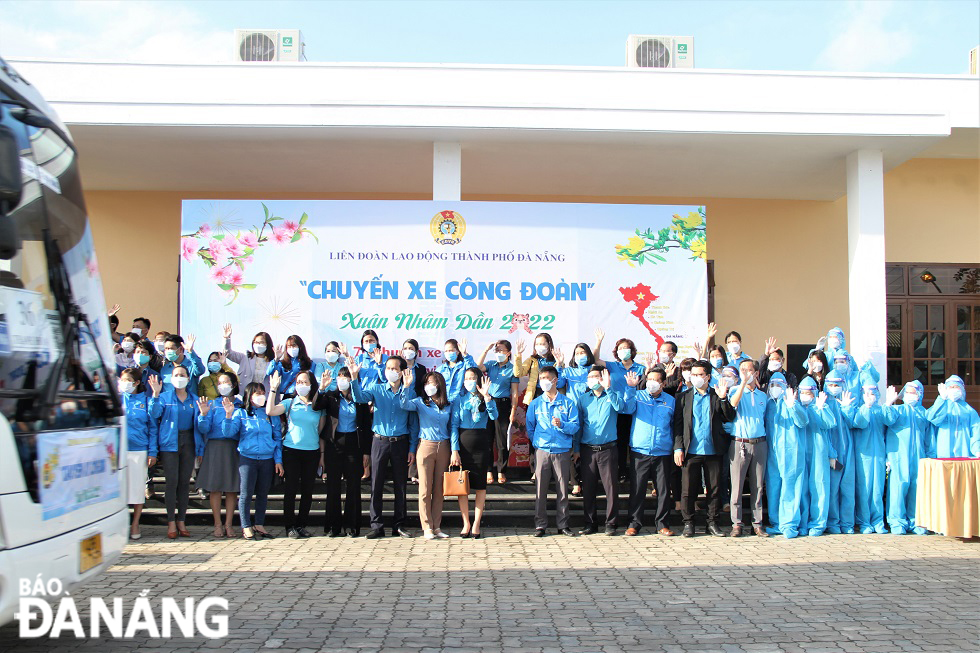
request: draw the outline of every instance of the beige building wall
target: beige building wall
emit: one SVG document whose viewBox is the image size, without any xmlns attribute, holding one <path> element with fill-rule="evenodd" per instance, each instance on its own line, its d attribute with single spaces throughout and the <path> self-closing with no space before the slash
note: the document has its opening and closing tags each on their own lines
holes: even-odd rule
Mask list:
<svg viewBox="0 0 980 653">
<path fill-rule="evenodd" d="M 677 204 L 705 204 L 709 223 L 708 257 L 715 262 L 715 317 L 721 334 L 734 328 L 742 333 L 745 351 L 757 357 L 767 337 L 775 336 L 781 344 L 812 343 L 834 325 L 848 330 L 846 197 L 832 202 L 709 198 L 464 195 L 463 200 Z M 177 328 L 178 241 L 181 199 L 429 199 L 429 195 L 236 193 L 93 191 L 86 195 L 108 305 L 120 303 L 123 323 L 140 314 L 152 319 L 154 330 Z M 886 260 L 967 263 L 980 261 L 980 164 L 977 160 L 915 159 L 885 174 Z"/>
</svg>

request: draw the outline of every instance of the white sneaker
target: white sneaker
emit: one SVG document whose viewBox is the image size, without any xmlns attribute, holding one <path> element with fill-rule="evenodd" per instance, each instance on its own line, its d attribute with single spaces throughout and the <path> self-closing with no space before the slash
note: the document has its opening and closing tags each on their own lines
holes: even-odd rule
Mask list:
<svg viewBox="0 0 980 653">
<path fill-rule="evenodd" d="M 447 539 L 450 537 L 449 535 L 444 533 L 440 530 L 436 530 L 434 533 L 436 538 L 443 539 Z"/>
<path fill-rule="evenodd" d="M 423 533 L 424 538 L 427 540 L 431 540 L 436 539 L 436 535 L 433 531 L 427 530 L 426 529 Z"/>
</svg>

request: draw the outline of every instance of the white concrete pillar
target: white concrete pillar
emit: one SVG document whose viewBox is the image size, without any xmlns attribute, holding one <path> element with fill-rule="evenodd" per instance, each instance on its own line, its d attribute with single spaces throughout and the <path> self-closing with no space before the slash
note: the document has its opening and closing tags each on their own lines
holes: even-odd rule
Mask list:
<svg viewBox="0 0 980 653">
<path fill-rule="evenodd" d="M 846 335 L 849 351 L 860 366 L 869 357 L 881 375 L 879 387 L 883 399 L 886 382 L 886 342 L 887 338 L 883 174 L 882 152 L 875 150 L 857 150 L 848 155 L 846 160 L 847 196 L 849 305 L 850 327 Z"/>
<path fill-rule="evenodd" d="M 461 201 L 461 143 L 449 142 L 434 142 L 433 147 L 433 200 L 442 201 Z"/>
</svg>

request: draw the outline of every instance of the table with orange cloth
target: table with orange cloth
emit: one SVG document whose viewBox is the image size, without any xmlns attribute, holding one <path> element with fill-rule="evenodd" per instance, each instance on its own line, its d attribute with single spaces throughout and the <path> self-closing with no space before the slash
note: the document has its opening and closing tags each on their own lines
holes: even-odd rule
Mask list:
<svg viewBox="0 0 980 653">
<path fill-rule="evenodd" d="M 943 535 L 959 537 L 980 537 L 980 459 L 968 458 L 924 459 L 919 460 L 917 487 L 915 525 Z"/>
</svg>

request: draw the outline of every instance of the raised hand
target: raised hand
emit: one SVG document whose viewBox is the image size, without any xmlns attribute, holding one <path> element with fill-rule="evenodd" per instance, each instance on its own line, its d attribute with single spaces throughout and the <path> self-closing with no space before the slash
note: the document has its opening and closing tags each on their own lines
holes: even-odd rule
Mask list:
<svg viewBox="0 0 980 653">
<path fill-rule="evenodd" d="M 666 373 L 668 377 L 673 375 L 676 369 L 675 363 L 669 361 L 664 368 Z"/>
<path fill-rule="evenodd" d="M 158 376 L 152 374 L 148 376 L 147 383 L 152 391 L 154 397 L 159 397 L 163 387 L 162 379 Z"/>
<path fill-rule="evenodd" d="M 402 376 L 404 385 L 411 387 L 414 383 L 414 370 L 411 368 L 407 368 L 402 371 Z"/>
<path fill-rule="evenodd" d="M 347 367 L 351 375 L 352 380 L 357 380 L 361 366 L 352 357 L 347 359 Z"/>
<path fill-rule="evenodd" d="M 116 314 L 120 309 L 122 307 L 117 303 L 116 302 L 109 310 L 107 314 L 108 316 L 112 316 Z"/>
<path fill-rule="evenodd" d="M 270 390 L 273 392 L 277 392 L 281 383 L 282 377 L 278 370 L 271 375 L 270 380 Z"/>
<path fill-rule="evenodd" d="M 189 352 L 193 351 L 196 340 L 196 334 L 188 334 L 184 342 L 185 349 Z"/>
<path fill-rule="evenodd" d="M 374 362 L 379 365 L 382 363 L 383 353 L 380 347 L 376 347 L 374 351 L 371 353 L 371 357 Z"/>
<path fill-rule="evenodd" d="M 229 339 L 232 334 L 232 327 L 231 323 L 224 323 L 222 330 L 222 335 L 224 339 Z"/>
<path fill-rule="evenodd" d="M 525 344 L 523 340 L 518 339 L 516 342 L 515 347 L 518 357 L 522 357 L 525 350 Z"/>
<path fill-rule="evenodd" d="M 234 401 L 230 397 L 226 396 L 222 400 L 222 407 L 224 408 L 225 412 L 227 418 L 232 418 L 235 408 Z"/>
<path fill-rule="evenodd" d="M 643 357 L 643 364 L 645 369 L 649 370 L 653 367 L 654 363 L 654 358 L 652 352 L 646 352 Z"/>
<path fill-rule="evenodd" d="M 712 322 L 708 324 L 707 329 L 705 343 L 710 342 L 713 337 L 717 334 L 717 327 L 716 323 Z"/>
<path fill-rule="evenodd" d="M 210 409 L 210 402 L 204 397 L 200 397 L 198 400 L 198 407 L 201 415 L 206 416 Z"/>
<path fill-rule="evenodd" d="M 332 381 L 332 374 L 331 370 L 327 369 L 322 373 L 320 380 L 320 390 L 325 391 Z"/>
<path fill-rule="evenodd" d="M 772 353 L 777 349 L 777 340 L 773 337 L 771 337 L 766 340 L 765 347 L 765 355 L 768 356 Z"/>
<path fill-rule="evenodd" d="M 281 359 L 285 356 L 286 352 L 284 345 L 280 344 L 280 345 L 276 346 L 274 350 L 275 355 L 277 359 Z"/>
<path fill-rule="evenodd" d="M 640 379 L 639 375 L 634 371 L 629 371 L 625 376 L 626 382 L 628 386 L 634 388 L 638 386 Z M 608 377 L 608 369 L 603 371 L 603 378 Z"/>
<path fill-rule="evenodd" d="M 826 336 L 822 336 L 817 341 L 815 349 L 819 351 L 823 351 L 826 345 L 827 341 Z"/>
<path fill-rule="evenodd" d="M 218 355 L 218 361 L 222 366 L 226 365 L 227 356 L 227 352 L 219 352 Z"/>
<path fill-rule="evenodd" d="M 792 407 L 796 403 L 797 393 L 793 388 L 787 388 L 784 394 L 784 400 L 788 406 Z"/>
<path fill-rule="evenodd" d="M 554 351 L 556 363 L 558 367 L 564 367 L 565 356 L 561 350 L 556 348 Z"/>
<path fill-rule="evenodd" d="M 715 391 L 719 398 L 723 399 L 727 399 L 727 387 L 722 383 L 718 383 L 715 387 Z"/>
<path fill-rule="evenodd" d="M 467 354 L 467 338 L 462 338 L 458 340 L 459 346 L 459 350 L 460 358 L 463 359 Z"/>
<path fill-rule="evenodd" d="M 822 408 L 827 404 L 828 396 L 826 392 L 820 392 L 817 397 L 815 403 L 817 408 L 820 409 Z"/>
<path fill-rule="evenodd" d="M 938 393 L 940 398 L 946 399 L 947 395 L 947 388 L 945 383 L 939 383 L 937 387 Z"/>
<path fill-rule="evenodd" d="M 484 375 L 481 380 L 478 386 L 478 390 L 479 392 L 487 402 L 491 400 L 490 393 L 490 380 L 488 375 Z"/>
<path fill-rule="evenodd" d="M 596 328 L 594 332 L 596 339 L 597 342 L 602 342 L 600 341 L 604 340 L 605 332 L 600 328 Z"/>
<path fill-rule="evenodd" d="M 848 406 L 853 403 L 854 399 L 853 394 L 847 391 L 844 391 L 841 396 L 841 405 Z"/>
<path fill-rule="evenodd" d="M 600 383 L 603 388 L 608 391 L 611 386 L 611 377 L 608 368 L 604 368 L 602 372 Z M 631 373 L 637 380 L 637 384 L 639 381 L 639 376 L 634 372 L 629 372 L 626 379 Z"/>
<path fill-rule="evenodd" d="M 899 399 L 899 394 L 895 386 L 888 386 L 886 393 L 886 405 L 892 405 Z"/>
<path fill-rule="evenodd" d="M 698 359 L 702 359 L 704 351 L 704 346 L 698 341 L 694 341 L 693 346 L 694 350 Z"/>
</svg>

